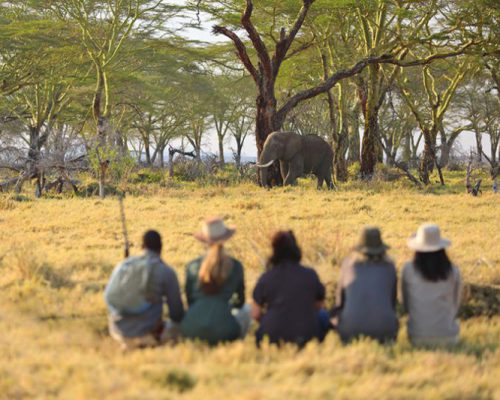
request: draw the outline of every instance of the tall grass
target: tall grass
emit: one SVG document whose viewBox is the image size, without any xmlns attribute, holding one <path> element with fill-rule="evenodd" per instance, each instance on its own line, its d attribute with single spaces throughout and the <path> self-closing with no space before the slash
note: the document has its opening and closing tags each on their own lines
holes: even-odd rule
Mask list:
<svg viewBox="0 0 500 400">
<path fill-rule="evenodd" d="M 192 236 L 205 216 L 220 215 L 239 229 L 227 247 L 245 266 L 248 299 L 269 253 L 269 237 L 275 229 L 290 228 L 294 230 L 303 249 L 304 263 L 315 267 L 328 289 L 328 302 L 332 302 L 341 259 L 351 250 L 363 225 L 372 224 L 380 226 L 399 268 L 411 255 L 405 240 L 422 222 L 431 220 L 441 225 L 444 235 L 453 241 L 449 256 L 460 268 L 467 287 L 462 314 L 462 342 L 453 349 L 412 348 L 406 337 L 405 316 L 401 316 L 401 330 L 396 344 L 384 347 L 366 339 L 344 347 L 332 332 L 323 344 L 311 343 L 301 353 L 292 347 L 255 349 L 252 336 L 243 341 L 211 348 L 199 343 L 186 342 L 176 346 L 122 354 L 107 334 L 102 290 L 113 267 L 123 255 L 118 203 L 115 198 L 55 198 L 36 201 L 17 201 L 8 196 L 0 197 L 0 398 L 125 399 L 194 399 L 370 399 L 374 398 L 401 399 L 492 399 L 500 397 L 500 325 L 499 310 L 500 270 L 499 197 L 487 192 L 475 199 L 456 189 L 419 192 L 402 181 L 391 185 L 377 181 L 367 187 L 354 183 L 342 186 L 339 192 L 315 191 L 314 182 L 304 180 L 299 187 L 264 190 L 249 184 L 225 187 L 195 184 L 148 187 L 148 196 L 130 194 L 125 201 L 133 254 L 138 253 L 141 234 L 150 227 L 159 230 L 165 239 L 164 259 L 175 268 L 182 283 L 185 264 L 205 250 Z"/>
</svg>

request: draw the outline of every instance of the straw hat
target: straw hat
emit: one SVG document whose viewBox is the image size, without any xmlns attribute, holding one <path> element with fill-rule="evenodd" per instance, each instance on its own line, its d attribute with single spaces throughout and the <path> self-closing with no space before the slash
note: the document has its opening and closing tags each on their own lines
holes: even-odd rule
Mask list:
<svg viewBox="0 0 500 400">
<path fill-rule="evenodd" d="M 206 244 L 213 244 L 223 242 L 227 240 L 235 234 L 236 230 L 234 227 L 227 227 L 222 219 L 217 217 L 213 217 L 208 219 L 202 223 L 201 231 L 194 234 L 195 238 Z"/>
<path fill-rule="evenodd" d="M 429 223 L 425 223 L 420 226 L 415 234 L 409 239 L 407 243 L 409 248 L 419 252 L 434 252 L 446 248 L 452 244 L 450 240 L 442 238 L 440 232 L 438 225 Z"/>
<path fill-rule="evenodd" d="M 368 226 L 363 229 L 360 236 L 358 244 L 353 248 L 356 250 L 364 254 L 371 255 L 380 255 L 386 252 L 390 247 L 383 242 L 381 238 L 381 233 L 379 229 L 375 227 Z"/>
</svg>

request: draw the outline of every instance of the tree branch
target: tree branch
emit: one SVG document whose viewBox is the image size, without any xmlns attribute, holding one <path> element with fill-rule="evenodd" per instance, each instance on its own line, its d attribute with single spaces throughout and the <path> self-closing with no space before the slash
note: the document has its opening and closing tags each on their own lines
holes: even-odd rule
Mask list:
<svg viewBox="0 0 500 400">
<path fill-rule="evenodd" d="M 383 56 L 370 57 L 363 59 L 350 68 L 338 71 L 327 79 L 327 80 L 317 86 L 300 92 L 293 96 L 281 107 L 277 114 L 277 121 L 284 121 L 288 113 L 297 105 L 301 102 L 326 92 L 334 86 L 341 80 L 357 75 L 366 67 L 371 64 L 382 62 L 389 59 L 394 60 L 391 55 L 381 55 Z"/>
<path fill-rule="evenodd" d="M 251 75 L 255 82 L 258 84 L 259 80 L 259 76 L 257 71 L 255 67 L 249 57 L 246 47 L 237 34 L 226 28 L 221 26 L 216 25 L 212 27 L 213 34 L 221 34 L 227 37 L 232 40 L 237 50 L 236 54 L 242 62 L 247 70 Z"/>
<path fill-rule="evenodd" d="M 284 29 L 281 33 L 280 39 L 276 45 L 275 54 L 273 58 L 273 76 L 277 76 L 279 69 L 281 64 L 285 58 L 288 51 L 298 32 L 302 26 L 310 7 L 315 0 L 303 0 L 303 5 L 300 10 L 298 15 L 288 35 L 285 35 Z"/>
<path fill-rule="evenodd" d="M 252 0 L 246 0 L 246 7 L 241 19 L 242 25 L 248 34 L 251 41 L 255 49 L 260 60 L 261 65 L 264 72 L 267 77 L 270 78 L 272 74 L 272 67 L 271 62 L 267 48 L 256 29 L 251 20 L 253 9 L 253 5 Z"/>
</svg>

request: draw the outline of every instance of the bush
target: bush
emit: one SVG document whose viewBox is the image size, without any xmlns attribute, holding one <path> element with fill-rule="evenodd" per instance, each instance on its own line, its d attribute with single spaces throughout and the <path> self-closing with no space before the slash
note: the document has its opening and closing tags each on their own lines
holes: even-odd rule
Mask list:
<svg viewBox="0 0 500 400">
<path fill-rule="evenodd" d="M 384 181 L 390 182 L 395 181 L 402 177 L 401 173 L 397 168 L 393 167 L 387 165 L 382 163 L 378 163 L 376 166 L 375 171 L 375 178 L 379 180 Z"/>
<path fill-rule="evenodd" d="M 360 178 L 360 173 L 361 167 L 359 162 L 353 162 L 348 168 L 348 176 L 349 180 L 356 180 Z"/>
<path fill-rule="evenodd" d="M 176 161 L 174 165 L 174 177 L 178 180 L 191 182 L 203 178 L 207 173 L 205 167 L 202 162 L 185 158 L 181 158 Z"/>
<path fill-rule="evenodd" d="M 131 175 L 130 179 L 131 183 L 138 183 L 155 184 L 153 183 L 159 184 L 164 182 L 165 178 L 165 171 L 158 169 L 148 169 L 144 168 Z"/>
</svg>

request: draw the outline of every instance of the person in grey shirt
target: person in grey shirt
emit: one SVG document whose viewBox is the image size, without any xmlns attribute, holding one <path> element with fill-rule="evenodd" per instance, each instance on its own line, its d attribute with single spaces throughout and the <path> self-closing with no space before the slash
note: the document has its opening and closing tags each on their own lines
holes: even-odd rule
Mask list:
<svg viewBox="0 0 500 400">
<path fill-rule="evenodd" d="M 155 231 L 149 231 L 144 234 L 142 246 L 145 252 L 140 256 L 134 258 L 136 262 L 146 262 L 151 266 L 151 270 L 147 285 L 147 296 L 149 303 L 148 307 L 139 313 L 125 314 L 116 311 L 109 307 L 109 328 L 111 336 L 122 344 L 124 349 L 139 347 L 153 346 L 164 342 L 170 339 L 175 339 L 179 328 L 177 324 L 181 322 L 184 315 L 184 310 L 177 276 L 174 270 L 163 262 L 161 258 L 162 243 L 160 234 Z M 168 307 L 169 320 L 163 322 L 163 305 L 165 301 Z"/>
<path fill-rule="evenodd" d="M 396 313 L 397 279 L 395 265 L 386 255 L 388 246 L 382 242 L 380 230 L 374 227 L 365 227 L 362 232 L 360 240 L 353 253 L 342 262 L 341 273 L 337 287 L 336 306 L 332 312 L 334 326 L 338 329 L 341 339 L 345 343 L 362 336 L 369 337 L 381 342 L 396 340 L 399 325 Z"/>
<path fill-rule="evenodd" d="M 454 344 L 458 342 L 459 336 L 459 327 L 456 317 L 459 309 L 461 290 L 461 280 L 458 268 L 451 263 L 444 249 L 452 243 L 441 237 L 439 226 L 427 223 L 420 226 L 416 234 L 408 240 L 408 246 L 415 252 L 413 261 L 408 262 L 403 266 L 402 281 L 403 305 L 409 315 L 408 322 L 408 334 L 411 342 L 415 345 L 429 345 Z"/>
</svg>

